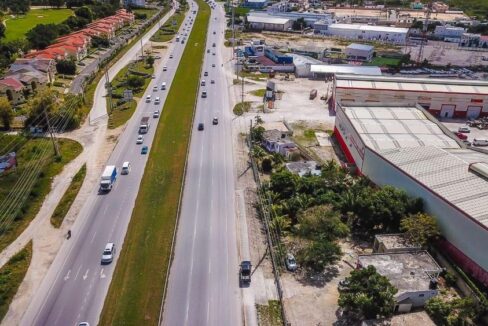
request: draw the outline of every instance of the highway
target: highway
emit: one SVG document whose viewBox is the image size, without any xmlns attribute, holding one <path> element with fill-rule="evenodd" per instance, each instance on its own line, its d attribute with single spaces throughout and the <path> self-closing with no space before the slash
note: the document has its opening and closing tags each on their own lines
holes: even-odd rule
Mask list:
<svg viewBox="0 0 488 326">
<path fill-rule="evenodd" d="M 23 317 L 20 325 L 44 325 L 57 326 L 76 325 L 81 322 L 88 322 L 92 325 L 97 325 L 102 308 L 125 236 L 148 156 L 141 154 L 141 147 L 146 144 L 150 149 L 158 121 L 152 114 L 154 110 L 162 109 L 173 78 L 186 43 L 171 43 L 160 67 L 167 65 L 167 71 L 155 71 L 155 79 L 151 81 L 144 97 L 148 94 L 153 95 L 150 103 L 140 102 L 134 115 L 119 138 L 115 148 L 106 165 L 116 165 L 119 171 L 114 188 L 107 194 L 98 194 L 98 186 L 90 195 L 72 228 L 72 238 L 65 241 Z M 148 133 L 144 135 L 144 145 L 135 145 L 140 119 L 144 116 L 151 116 L 151 126 Z M 117 250 L 114 260 L 110 265 L 101 265 L 101 254 L 107 242 L 114 242 Z M 132 167 L 129 175 L 120 175 L 120 170 L 124 161 L 130 161 Z M 153 102 L 156 95 L 162 99 L 158 106 Z M 167 83 L 167 90 L 161 90 L 162 81 Z M 158 85 L 158 91 L 153 91 L 153 85 Z M 190 10 L 187 15 L 185 22 L 189 22 Z M 103 94 L 96 94 L 105 101 Z M 185 25 L 181 25 L 180 34 Z M 169 58 L 172 53 L 173 59 Z M 97 112 L 96 117 L 100 116 Z"/>
<path fill-rule="evenodd" d="M 237 326 L 242 324 L 242 302 L 238 279 L 238 267 L 239 263 L 237 245 L 235 201 L 234 195 L 235 187 L 231 125 L 232 119 L 228 96 L 228 87 L 222 66 L 223 62 L 221 50 L 231 51 L 223 47 L 225 23 L 224 10 L 219 6 L 212 10 L 207 39 L 207 46 L 201 79 L 205 79 L 205 86 L 201 86 L 196 109 L 180 217 L 177 233 L 173 262 L 170 271 L 169 282 L 164 307 L 162 324 L 167 326 L 182 325 L 228 325 Z M 204 130 L 199 131 L 197 127 L 199 123 L 204 123 Z M 216 126 L 211 123 L 215 116 L 219 121 Z M 202 99 L 201 94 L 205 90 L 208 96 Z M 203 75 L 208 71 L 208 76 Z"/>
</svg>

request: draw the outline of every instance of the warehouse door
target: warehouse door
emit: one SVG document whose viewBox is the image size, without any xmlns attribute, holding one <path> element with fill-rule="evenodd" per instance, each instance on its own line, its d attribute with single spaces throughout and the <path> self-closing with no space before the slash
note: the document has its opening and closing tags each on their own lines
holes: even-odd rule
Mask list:
<svg viewBox="0 0 488 326">
<path fill-rule="evenodd" d="M 450 105 L 444 104 L 446 105 L 442 105 L 441 108 L 440 117 L 443 118 L 452 118 L 454 114 L 454 111 L 456 106 L 448 104 Z"/>
<path fill-rule="evenodd" d="M 477 106 L 468 106 L 467 111 L 467 116 L 465 116 L 469 119 L 477 119 L 479 116 L 481 112 L 481 107 Z"/>
</svg>

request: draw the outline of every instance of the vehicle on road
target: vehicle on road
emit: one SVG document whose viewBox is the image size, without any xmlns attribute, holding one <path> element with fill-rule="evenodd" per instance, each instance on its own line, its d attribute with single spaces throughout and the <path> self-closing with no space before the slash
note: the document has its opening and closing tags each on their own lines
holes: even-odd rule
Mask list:
<svg viewBox="0 0 488 326">
<path fill-rule="evenodd" d="M 156 97 L 154 103 L 155 105 L 160 104 L 160 97 Z"/>
<path fill-rule="evenodd" d="M 212 64 L 212 67 L 215 67 L 215 64 Z"/>
<path fill-rule="evenodd" d="M 140 134 L 144 134 L 147 133 L 150 127 L 150 121 L 148 116 L 144 116 L 146 117 L 142 117 L 141 120 L 140 124 L 139 131 Z"/>
<path fill-rule="evenodd" d="M 216 55 L 216 53 L 214 52 L 211 54 Z"/>
<path fill-rule="evenodd" d="M 210 53 L 210 49 L 207 49 L 207 53 Z"/>
<path fill-rule="evenodd" d="M 153 89 L 153 91 L 158 91 L 158 87 L 156 86 L 154 86 Z"/>
<path fill-rule="evenodd" d="M 144 137 L 142 135 L 138 135 L 136 142 L 136 144 L 142 144 L 144 140 Z"/>
<path fill-rule="evenodd" d="M 470 133 L 470 128 L 467 126 L 462 126 L 458 128 L 458 132 L 463 133 Z"/>
<path fill-rule="evenodd" d="M 201 86 L 205 86 L 206 83 L 205 80 L 201 80 Z"/>
<path fill-rule="evenodd" d="M 158 118 L 160 116 L 160 112 L 161 111 L 157 110 L 153 112 L 153 118 Z"/>
<path fill-rule="evenodd" d="M 285 259 L 285 263 L 287 270 L 292 272 L 296 271 L 297 267 L 296 261 L 294 256 L 293 255 L 289 253 L 286 257 Z"/>
<path fill-rule="evenodd" d="M 211 84 L 215 84 L 215 81 L 213 80 L 211 80 Z"/>
<path fill-rule="evenodd" d="M 173 56 L 172 53 L 169 57 L 169 59 L 173 59 Z"/>
<path fill-rule="evenodd" d="M 122 175 L 126 175 L 130 173 L 131 167 L 131 166 L 130 162 L 126 161 L 127 162 L 124 162 L 122 166 L 121 173 Z"/>
<path fill-rule="evenodd" d="M 204 98 L 208 97 L 207 96 L 207 92 L 206 91 L 202 91 L 201 97 Z"/>
<path fill-rule="evenodd" d="M 166 90 L 166 82 L 163 82 L 161 86 L 161 90 Z"/>
<path fill-rule="evenodd" d="M 239 279 L 241 284 L 250 284 L 251 282 L 251 272 L 252 266 L 250 261 L 242 261 L 240 265 L 239 275 Z"/>
<path fill-rule="evenodd" d="M 199 123 L 198 125 L 198 129 L 199 131 L 203 131 L 204 129 L 204 124 L 203 123 Z"/>
<path fill-rule="evenodd" d="M 115 166 L 113 165 L 109 165 L 107 166 L 106 166 L 102 174 L 100 182 L 100 191 L 103 192 L 107 192 L 111 190 L 116 180 L 117 174 L 117 170 Z"/>
<path fill-rule="evenodd" d="M 213 125 L 217 125 L 218 123 L 218 118 L 216 117 L 214 117 L 212 121 Z"/>
<path fill-rule="evenodd" d="M 208 72 L 206 70 L 204 73 L 204 76 L 208 76 Z"/>
<path fill-rule="evenodd" d="M 91 325 L 87 322 L 82 322 L 77 325 L 79 326 L 89 326 Z"/>
<path fill-rule="evenodd" d="M 176 42 L 179 42 L 179 36 L 176 36 Z M 186 24 L 185 23 L 185 25 L 186 25 Z"/>
<path fill-rule="evenodd" d="M 101 261 L 102 264 L 108 264 L 112 262 L 116 251 L 114 243 L 107 243 L 104 250 L 103 251 Z"/>
<path fill-rule="evenodd" d="M 144 145 L 141 149 L 141 154 L 142 154 L 144 155 L 148 153 L 148 146 Z"/>
<path fill-rule="evenodd" d="M 468 138 L 468 136 L 460 132 L 454 132 L 454 133 L 459 139 L 463 140 L 467 140 Z"/>
<path fill-rule="evenodd" d="M 152 102 L 151 101 L 151 95 L 147 95 L 146 98 L 146 103 Z"/>
<path fill-rule="evenodd" d="M 473 145 L 476 146 L 488 146 L 488 139 L 479 139 L 475 138 L 473 141 Z"/>
<path fill-rule="evenodd" d="M 216 33 L 216 31 L 213 31 L 214 36 Z"/>
<path fill-rule="evenodd" d="M 163 71 L 167 71 L 167 66 L 163 66 Z"/>
<path fill-rule="evenodd" d="M 212 47 L 216 47 L 216 44 L 214 43 L 213 42 Z"/>
</svg>

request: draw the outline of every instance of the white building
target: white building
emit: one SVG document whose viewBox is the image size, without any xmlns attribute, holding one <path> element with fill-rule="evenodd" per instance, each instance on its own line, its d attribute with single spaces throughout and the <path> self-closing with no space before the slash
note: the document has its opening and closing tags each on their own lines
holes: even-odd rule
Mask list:
<svg viewBox="0 0 488 326">
<path fill-rule="evenodd" d="M 337 75 L 345 74 L 350 75 L 373 76 L 380 76 L 382 75 L 380 67 L 374 66 L 369 66 L 347 65 L 346 64 L 340 65 L 316 64 L 310 66 L 310 71 L 312 75 L 312 78 L 321 79 Z"/>
<path fill-rule="evenodd" d="M 379 274 L 386 277 L 392 285 L 396 287 L 398 291 L 395 295 L 395 312 L 410 312 L 412 308 L 421 307 L 425 305 L 426 301 L 438 294 L 437 285 L 437 280 L 442 269 L 426 251 L 420 251 L 418 252 L 381 254 L 363 255 L 358 256 L 358 265 L 364 268 L 368 266 L 374 266 Z"/>
<path fill-rule="evenodd" d="M 286 18 L 274 17 L 266 15 L 247 15 L 247 21 L 249 22 L 251 29 L 261 30 L 278 31 L 285 31 L 289 30 L 292 26 L 292 21 Z"/>
<path fill-rule="evenodd" d="M 334 133 L 348 161 L 356 164 L 358 171 L 379 185 L 389 185 L 402 189 L 412 196 L 423 198 L 425 211 L 436 218 L 444 238 L 441 242 L 443 252 L 447 254 L 468 273 L 484 284 L 488 286 L 488 261 L 486 253 L 488 246 L 488 172 L 485 176 L 473 171 L 473 163 L 488 162 L 488 155 L 471 149 L 461 148 L 456 137 L 420 107 L 394 106 L 345 106 L 338 105 Z"/>
<path fill-rule="evenodd" d="M 434 36 L 435 36 L 443 40 L 453 42 L 459 42 L 462 36 L 466 31 L 466 29 L 461 27 L 456 27 L 449 25 L 439 25 L 435 27 Z"/>
<path fill-rule="evenodd" d="M 345 50 L 346 57 L 348 60 L 361 61 L 371 61 L 373 57 L 374 51 L 374 46 L 369 45 L 365 44 L 351 43 L 353 44 L 348 45 Z"/>
<path fill-rule="evenodd" d="M 324 34 L 341 38 L 357 40 L 363 40 L 385 42 L 387 43 L 404 44 L 406 40 L 409 30 L 408 28 L 402 28 L 382 26 L 351 24 L 339 24 L 335 23 L 328 26 L 327 32 L 321 32 Z"/>
<path fill-rule="evenodd" d="M 428 79 L 422 78 L 416 78 L 368 76 L 338 75 L 334 81 L 333 89 L 334 99 L 329 102 L 330 108 L 334 108 L 335 103 L 349 105 L 365 103 L 371 105 L 375 103 L 393 103 L 412 106 L 418 104 L 435 116 L 445 118 L 477 118 L 481 116 L 488 116 L 488 82 L 475 80 Z"/>
<path fill-rule="evenodd" d="M 290 53 L 286 55 L 293 57 L 293 63 L 295 66 L 295 73 L 296 77 L 307 78 L 312 77 L 313 75 L 311 71 L 311 66 L 314 65 L 318 64 L 322 64 L 322 62 L 321 61 L 308 56 L 299 55 L 299 54 Z"/>
</svg>

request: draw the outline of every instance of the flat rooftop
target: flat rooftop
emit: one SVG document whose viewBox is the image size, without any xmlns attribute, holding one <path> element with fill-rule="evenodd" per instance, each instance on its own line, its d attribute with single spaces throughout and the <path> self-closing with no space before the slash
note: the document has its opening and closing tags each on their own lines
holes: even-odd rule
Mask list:
<svg viewBox="0 0 488 326">
<path fill-rule="evenodd" d="M 382 243 L 386 249 L 400 249 L 407 248 L 418 249 L 419 247 L 406 239 L 404 234 L 379 234 L 374 237 L 378 240 L 378 242 Z"/>
<path fill-rule="evenodd" d="M 412 178 L 428 188 L 439 197 L 443 198 L 452 205 L 469 216 L 478 223 L 488 228 L 488 180 L 474 173 L 469 170 L 469 164 L 475 162 L 484 162 L 488 163 L 488 155 L 467 149 L 443 149 L 431 146 L 429 147 L 404 148 L 385 150 L 379 152 L 383 157 Z"/>
<path fill-rule="evenodd" d="M 414 253 L 397 253 L 383 254 L 361 255 L 357 257 L 359 262 L 364 268 L 371 265 L 375 267 L 378 273 L 388 278 L 392 284 L 399 290 L 397 296 L 405 292 L 414 291 L 420 291 L 429 290 L 430 278 L 441 271 L 441 269 L 432 257 L 425 251 L 418 251 Z"/>
<path fill-rule="evenodd" d="M 329 25 L 329 29 L 332 29 L 336 28 L 338 29 L 353 30 L 368 31 L 379 32 L 398 33 L 407 34 L 409 30 L 408 28 L 403 28 L 383 26 L 373 25 L 353 24 L 349 24 L 335 23 Z"/>
<path fill-rule="evenodd" d="M 260 15 L 248 15 L 247 17 L 247 21 L 251 23 L 258 23 L 275 24 L 279 24 L 283 25 L 289 22 L 291 20 L 287 18 L 285 18 L 268 16 Z"/>
<path fill-rule="evenodd" d="M 438 93 L 481 94 L 488 95 L 488 82 L 475 80 L 438 79 L 418 78 L 392 77 L 380 76 L 375 77 L 351 75 L 344 75 L 336 77 L 336 87 L 350 89 L 366 89 L 384 90 L 401 91 L 424 92 Z"/>
<path fill-rule="evenodd" d="M 343 104 L 342 108 L 348 118 L 366 145 L 377 152 L 382 150 L 403 148 L 433 146 L 444 148 L 461 148 L 455 140 L 444 134 L 438 125 L 428 119 L 422 111 L 415 107 L 392 107 L 344 106 Z"/>
<path fill-rule="evenodd" d="M 349 75 L 354 74 L 361 75 L 378 76 L 382 75 L 381 69 L 376 66 L 368 66 L 346 65 L 336 65 L 316 64 L 312 64 L 310 68 L 312 73 L 317 73 L 340 74 L 347 74 Z"/>
</svg>

